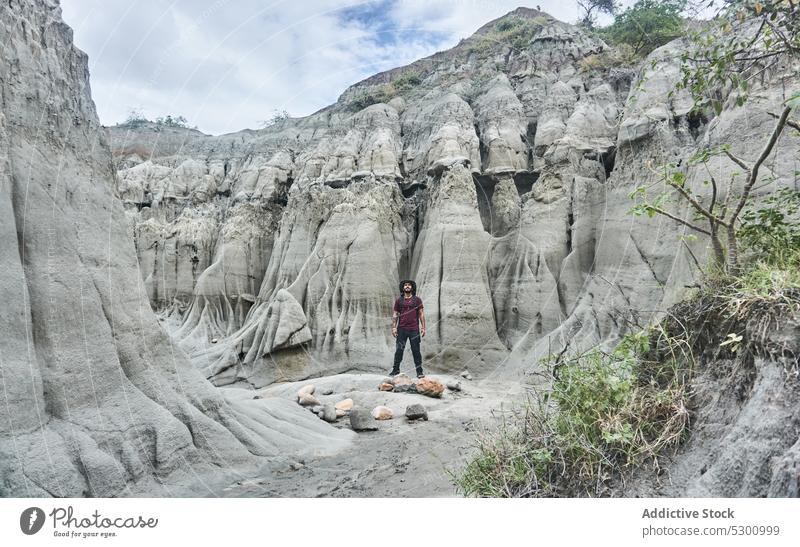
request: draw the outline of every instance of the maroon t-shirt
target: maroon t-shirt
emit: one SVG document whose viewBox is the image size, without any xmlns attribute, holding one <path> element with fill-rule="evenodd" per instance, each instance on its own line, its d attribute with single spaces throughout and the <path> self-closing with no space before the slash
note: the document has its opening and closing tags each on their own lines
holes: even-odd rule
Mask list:
<svg viewBox="0 0 800 547">
<path fill-rule="evenodd" d="M 418 310 L 423 310 L 422 299 L 415 295 L 407 299 L 403 296 L 398 297 L 394 305 L 394 311 L 399 313 L 398 329 L 412 331 L 419 331 L 418 320 Z"/>
</svg>

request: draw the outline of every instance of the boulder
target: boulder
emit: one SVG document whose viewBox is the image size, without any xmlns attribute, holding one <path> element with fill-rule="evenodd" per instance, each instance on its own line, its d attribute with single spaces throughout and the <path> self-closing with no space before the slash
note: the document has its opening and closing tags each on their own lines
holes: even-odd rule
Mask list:
<svg viewBox="0 0 800 547">
<path fill-rule="evenodd" d="M 378 427 L 369 411 L 362 408 L 356 408 L 350 411 L 350 422 L 351 428 L 355 431 L 364 431 L 377 430 Z"/>
<path fill-rule="evenodd" d="M 441 397 L 444 390 L 444 385 L 437 380 L 429 378 L 421 378 L 416 385 L 416 392 L 423 395 L 437 398 Z"/>
<path fill-rule="evenodd" d="M 393 411 L 385 406 L 376 406 L 372 411 L 372 417 L 376 420 L 389 420 L 393 418 Z"/>
<path fill-rule="evenodd" d="M 412 404 L 407 407 L 405 413 L 406 418 L 411 421 L 421 419 L 427 421 L 428 417 L 427 411 L 423 405 L 419 404 Z"/>
<path fill-rule="evenodd" d="M 394 387 L 394 385 L 393 384 L 384 382 L 380 384 L 378 389 L 381 391 L 393 391 Z"/>
</svg>

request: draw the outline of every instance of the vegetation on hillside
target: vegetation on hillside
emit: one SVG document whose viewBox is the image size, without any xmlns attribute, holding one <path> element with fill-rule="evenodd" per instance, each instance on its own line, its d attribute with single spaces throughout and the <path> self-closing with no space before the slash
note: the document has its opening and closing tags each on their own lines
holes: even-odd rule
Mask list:
<svg viewBox="0 0 800 547">
<path fill-rule="evenodd" d="M 501 45 L 507 46 L 516 51 L 520 51 L 528 47 L 535 36 L 547 21 L 544 16 L 532 18 L 515 16 L 505 18 L 494 25 L 492 29 L 468 45 L 468 51 L 477 55 L 482 58 L 489 55 Z"/>
<path fill-rule="evenodd" d="M 265 128 L 276 126 L 279 126 L 283 124 L 291 118 L 291 116 L 287 110 L 279 110 L 275 109 L 272 114 L 269 118 L 260 122 L 260 127 Z"/>
<path fill-rule="evenodd" d="M 771 132 L 765 136 L 760 150 L 752 162 L 734 154 L 729 144 L 698 150 L 681 169 L 672 164 L 662 166 L 660 176 L 655 185 L 641 185 L 630 196 L 638 201 L 633 214 L 661 215 L 681 223 L 695 233 L 709 238 L 713 251 L 713 268 L 735 276 L 740 269 L 739 234 L 744 211 L 752 202 L 756 186 L 778 182 L 772 175 L 762 176 L 762 168 L 788 127 L 800 131 L 800 123 L 792 118 L 800 103 L 800 92 L 796 92 L 784 101 Z M 800 9 L 790 3 L 778 1 L 762 3 L 750 0 L 729 1 L 711 24 L 691 35 L 691 47 L 681 57 L 682 78 L 676 89 L 688 90 L 694 101 L 692 114 L 708 118 L 720 114 L 727 105 L 735 109 L 747 103 L 753 78 L 781 60 L 800 61 Z M 708 162 L 719 155 L 737 167 L 726 180 L 718 180 Z M 700 188 L 692 188 L 687 181 L 687 168 L 703 164 L 706 175 L 701 184 L 711 191 L 702 193 Z M 686 218 L 670 210 L 669 204 L 675 202 L 687 203 L 694 215 Z M 653 195 L 654 186 L 658 194 Z"/>
<path fill-rule="evenodd" d="M 617 15 L 611 25 L 599 29 L 598 33 L 606 42 L 624 50 L 629 50 L 633 56 L 644 57 L 655 49 L 685 34 L 685 21 L 682 14 L 686 6 L 686 0 L 638 0 L 637 2 Z"/>
<path fill-rule="evenodd" d="M 740 233 L 747 262 L 735 276 L 720 272 L 709 274 L 700 290 L 668 311 L 663 321 L 625 336 L 611 353 L 598 347 L 577 356 L 560 355 L 545 362 L 545 383 L 550 388 L 536 393 L 498 427 L 482 431 L 477 438 L 475 454 L 464 469 L 454 475 L 455 484 L 464 495 L 502 497 L 600 496 L 608 493 L 616 481 L 630 476 L 633 470 L 646 465 L 657 471 L 661 458 L 679 446 L 691 429 L 692 379 L 702 368 L 725 359 L 738 358 L 739 363 L 752 363 L 755 355 L 783 358 L 790 367 L 787 373 L 798 375 L 798 357 L 784 340 L 770 336 L 788 320 L 800 317 L 800 226 L 788 216 L 797 213 L 800 193 L 787 191 L 745 215 Z"/>
<path fill-rule="evenodd" d="M 578 22 L 579 25 L 587 29 L 593 29 L 596 23 L 597 15 L 603 13 L 613 16 L 618 8 L 613 0 L 576 0 L 576 2 L 583 13 Z"/>
<path fill-rule="evenodd" d="M 694 362 L 690 347 L 676 338 L 669 338 L 664 331 L 655 328 L 626 336 L 612 353 L 597 348 L 576 357 L 558 357 L 547 363 L 547 381 L 553 387 L 543 394 L 536 394 L 509 420 L 505 420 L 499 428 L 486 431 L 478 436 L 477 453 L 455 480 L 457 486 L 464 495 L 500 497 L 596 496 L 605 494 L 611 480 L 634 467 L 647 462 L 657 463 L 657 455 L 666 448 L 674 446 L 682 440 L 690 421 L 687 408 L 688 386 Z"/>
<path fill-rule="evenodd" d="M 478 436 L 475 455 L 453 480 L 463 494 L 477 496 L 516 496 L 603 495 L 617 482 L 645 464 L 658 468 L 661 457 L 678 446 L 691 428 L 692 378 L 706 368 L 730 361 L 751 367 L 757 354 L 782 360 L 790 374 L 799 375 L 796 346 L 774 335 L 786 322 L 800 318 L 800 193 L 760 169 L 786 130 L 800 131 L 800 124 L 792 118 L 800 99 L 796 94 L 788 97 L 752 163 L 733 154 L 729 145 L 700 150 L 679 166 L 661 166 L 661 192 L 653 196 L 650 186 L 637 188 L 632 195 L 637 201 L 633 214 L 663 215 L 681 223 L 711 243 L 712 262 L 703 268 L 703 283 L 687 299 L 668 310 L 656 325 L 633 329 L 612 352 L 596 348 L 576 356 L 564 354 L 543 362 L 546 384 L 508 420 Z M 800 19 L 796 3 L 777 1 L 730 0 L 707 27 L 687 37 L 693 46 L 683 58 L 681 88 L 689 90 L 695 102 L 692 115 L 709 118 L 745 104 L 751 91 L 748 78 L 776 62 L 800 56 Z M 729 180 L 716 180 L 708 161 L 720 156 L 738 167 Z M 686 174 L 687 163 L 709 174 L 701 183 L 707 191 L 689 187 Z M 685 219 L 668 204 L 684 203 L 693 214 Z M 753 189 L 767 184 L 776 190 L 757 200 Z M 631 9 L 654 2 L 641 0 Z"/>
<path fill-rule="evenodd" d="M 367 87 L 356 92 L 352 98 L 348 101 L 348 107 L 354 111 L 358 111 L 374 104 L 385 103 L 398 96 L 413 89 L 422 83 L 422 73 L 410 71 L 402 73 L 386 84 Z"/>
</svg>

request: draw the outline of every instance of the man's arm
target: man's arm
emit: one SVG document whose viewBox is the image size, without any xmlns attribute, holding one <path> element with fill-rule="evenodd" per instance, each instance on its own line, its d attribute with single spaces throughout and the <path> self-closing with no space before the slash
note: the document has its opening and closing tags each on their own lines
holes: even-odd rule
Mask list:
<svg viewBox="0 0 800 547">
<path fill-rule="evenodd" d="M 426 332 L 426 321 L 425 317 L 424 310 L 421 306 L 419 312 L 419 316 L 421 324 L 421 336 L 425 336 Z"/>
<path fill-rule="evenodd" d="M 392 323 L 391 332 L 393 337 L 397 337 L 397 326 L 399 315 L 399 313 L 395 310 L 394 312 L 393 310 Z"/>
</svg>

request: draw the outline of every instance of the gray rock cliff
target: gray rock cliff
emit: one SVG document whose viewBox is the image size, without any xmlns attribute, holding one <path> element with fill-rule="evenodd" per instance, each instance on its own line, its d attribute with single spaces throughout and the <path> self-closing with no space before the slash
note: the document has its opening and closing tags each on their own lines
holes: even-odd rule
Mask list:
<svg viewBox="0 0 800 547">
<path fill-rule="evenodd" d="M 73 46 L 71 29 L 63 22 L 57 1 L 17 0 L 0 6 L 0 87 L 3 99 L 0 114 L 0 236 L 3 267 L 0 271 L 0 368 L 5 402 L 0 413 L 0 496 L 63 496 L 170 495 L 209 492 L 190 489 L 189 484 L 211 485 L 234 472 L 284 454 L 332 451 L 348 443 L 350 436 L 325 424 L 287 400 L 255 400 L 245 391 L 217 390 L 197 371 L 155 319 L 145 286 L 122 200 L 115 195 L 115 174 L 106 134 L 99 124 L 90 95 L 86 55 Z M 171 234 L 173 241 L 196 241 L 198 261 L 206 271 L 225 258 L 251 252 L 252 240 L 212 252 L 197 225 L 214 234 L 219 229 L 213 218 L 186 209 Z M 205 294 L 216 303 L 222 291 L 242 292 L 251 273 L 241 269 L 221 275 L 209 271 L 194 290 L 194 271 L 177 258 L 174 262 L 177 272 L 166 290 L 174 297 Z M 159 172 L 172 174 L 162 188 L 164 195 L 203 194 L 224 177 L 204 164 L 188 161 L 174 169 L 152 164 L 138 166 L 148 181 L 158 180 Z M 241 222 L 250 204 L 244 203 L 218 226 L 235 243 L 240 229 L 251 233 L 259 223 Z M 142 201 L 141 187 L 124 195 Z M 236 306 L 225 319 L 235 321 Z M 151 227 L 144 223 L 136 228 L 144 233 Z"/>
<path fill-rule="evenodd" d="M 155 124 L 101 128 L 91 99 L 86 55 L 74 47 L 56 0 L 14 0 L 1 7 L 2 29 L 0 136 L 0 233 L 2 238 L 0 370 L 7 404 L 0 417 L 0 496 L 59 496 L 199 493 L 185 486 L 208 483 L 279 456 L 334 453 L 354 438 L 281 397 L 252 398 L 252 387 L 348 372 L 387 372 L 394 343 L 389 327 L 399 279 L 414 278 L 425 307 L 428 331 L 422 345 L 426 371 L 452 373 L 468 369 L 479 379 L 524 382 L 546 354 L 613 343 L 630 328 L 658 317 L 693 285 L 707 253 L 707 241 L 682 239 L 685 229 L 667 218 L 632 217 L 630 191 L 658 179 L 652 167 L 687 158 L 700 147 L 729 143 L 738 155 L 751 160 L 774 123 L 769 113 L 799 86 L 796 67 L 779 63 L 757 83 L 747 106 L 706 117 L 690 115 L 690 98 L 674 91 L 682 42 L 655 50 L 641 66 L 621 65 L 602 41 L 536 10 L 522 8 L 486 25 L 452 49 L 369 78 L 348 88 L 336 103 L 307 117 L 278 120 L 269 127 L 217 136 Z M 782 442 L 779 448 L 753 455 L 760 465 L 775 455 L 773 477 L 740 491 L 730 487 L 742 477 L 724 478 L 729 455 L 704 452 L 712 472 L 705 479 L 686 473 L 674 494 L 727 495 L 792 492 L 797 443 Z M 727 445 L 735 452 L 738 432 L 749 430 L 779 381 L 766 364 L 749 408 L 729 425 Z M 787 132 L 766 164 L 777 185 L 795 185 L 799 137 Z M 703 195 L 701 167 L 689 166 L 686 182 Z M 726 180 L 736 166 L 720 162 L 718 177 Z M 770 421 L 769 438 L 783 436 L 786 428 Z"/>
</svg>

